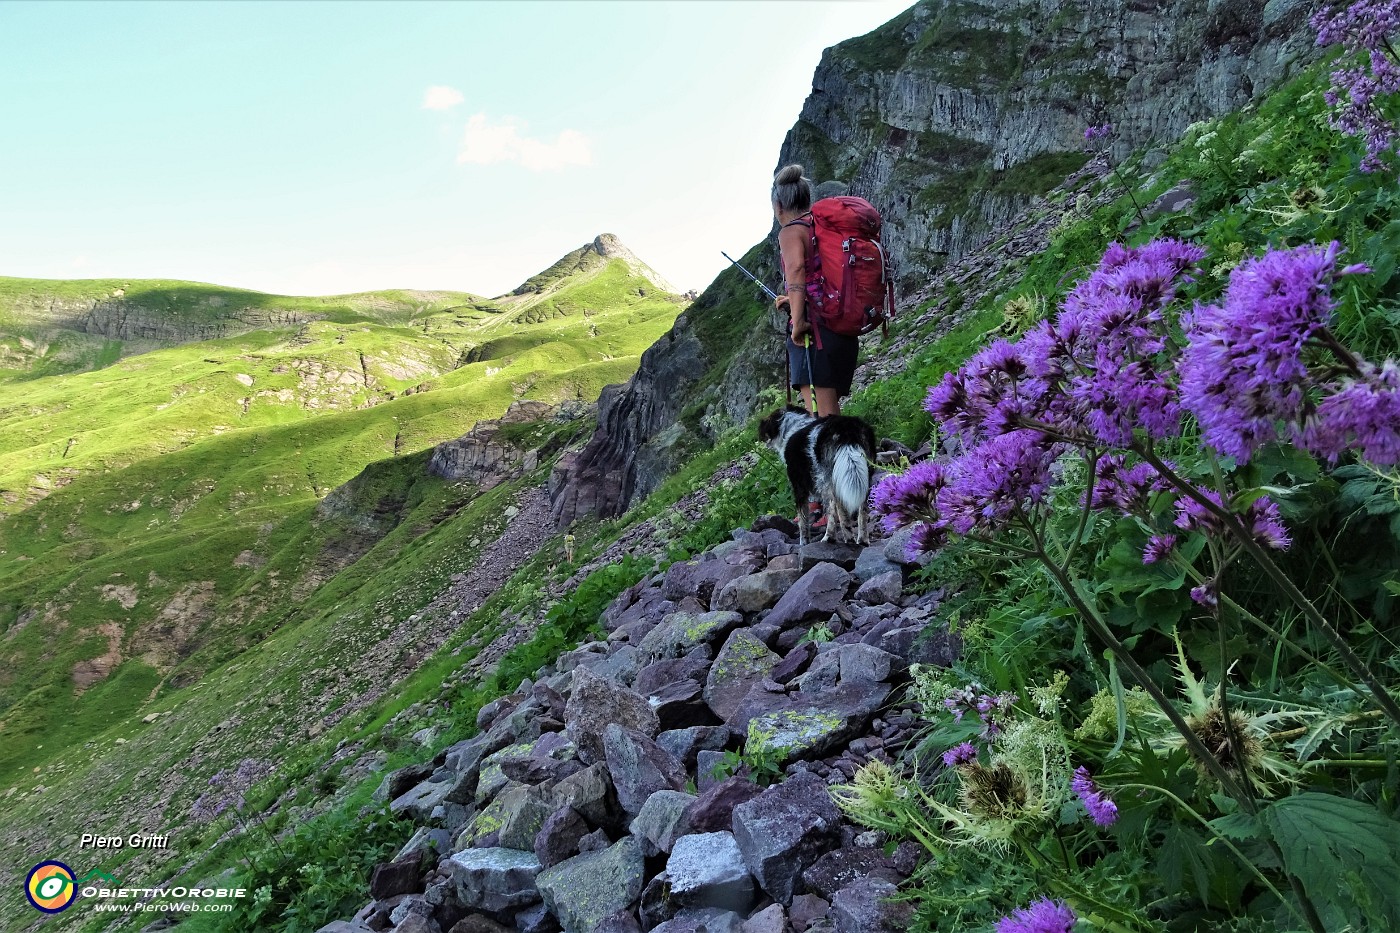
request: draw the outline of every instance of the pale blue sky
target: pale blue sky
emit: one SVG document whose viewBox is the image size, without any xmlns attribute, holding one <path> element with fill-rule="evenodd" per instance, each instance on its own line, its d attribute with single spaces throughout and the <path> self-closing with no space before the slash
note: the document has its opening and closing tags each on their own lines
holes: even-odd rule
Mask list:
<svg viewBox="0 0 1400 933">
<path fill-rule="evenodd" d="M 4 103 L 0 172 L 0 275 L 60 278 L 121 277 L 181 278 L 295 294 L 319 294 L 398 287 L 502 293 L 601 231 L 613 232 L 681 288 L 703 288 L 724 264 L 718 250 L 744 250 L 768 232 L 767 194 L 780 143 L 799 112 L 823 48 L 885 23 L 913 0 L 414 3 L 0 2 L 0 98 Z"/>
</svg>

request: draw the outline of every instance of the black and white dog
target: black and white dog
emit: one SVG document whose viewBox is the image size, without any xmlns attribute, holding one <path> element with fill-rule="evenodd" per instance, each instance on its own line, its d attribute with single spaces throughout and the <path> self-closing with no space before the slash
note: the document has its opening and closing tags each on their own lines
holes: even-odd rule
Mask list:
<svg viewBox="0 0 1400 933">
<path fill-rule="evenodd" d="M 800 542 L 805 545 L 809 538 L 812 519 L 809 502 L 818 497 L 825 506 L 828 516 L 827 529 L 823 541 L 829 541 L 844 528 L 854 528 L 856 543 L 868 543 L 866 504 L 870 489 L 875 450 L 874 431 L 864 420 L 847 416 L 816 417 L 795 405 L 774 411 L 759 424 L 758 438 L 776 451 L 783 457 L 799 513 Z"/>
</svg>

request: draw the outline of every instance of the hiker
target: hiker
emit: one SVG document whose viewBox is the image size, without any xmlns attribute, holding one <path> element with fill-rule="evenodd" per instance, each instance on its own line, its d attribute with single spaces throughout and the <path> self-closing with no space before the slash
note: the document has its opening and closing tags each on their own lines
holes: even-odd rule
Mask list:
<svg viewBox="0 0 1400 933">
<path fill-rule="evenodd" d="M 776 308 L 788 311 L 790 332 L 787 344 L 789 381 L 800 393 L 808 412 L 824 416 L 840 414 L 840 398 L 849 394 L 857 363 L 859 336 L 835 333 L 818 321 L 820 340 L 811 339 L 811 324 L 806 313 L 806 289 L 812 226 L 812 184 L 803 174 L 802 166 L 793 164 L 782 168 L 774 178 L 772 193 L 773 212 L 780 226 L 778 237 L 781 265 L 785 280 L 785 294 L 775 300 Z"/>
</svg>

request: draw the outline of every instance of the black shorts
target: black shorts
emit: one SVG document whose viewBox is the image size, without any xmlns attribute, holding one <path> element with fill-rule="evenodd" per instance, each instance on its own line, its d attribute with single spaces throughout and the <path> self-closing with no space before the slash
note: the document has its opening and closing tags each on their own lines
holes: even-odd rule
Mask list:
<svg viewBox="0 0 1400 933">
<path fill-rule="evenodd" d="M 794 388 L 806 385 L 836 390 L 838 398 L 849 395 L 858 358 L 859 337 L 836 334 L 819 324 L 821 344 L 820 349 L 815 338 L 811 340 L 810 352 L 788 338 L 787 346 L 790 381 Z M 810 374 L 808 363 L 810 353 Z"/>
</svg>

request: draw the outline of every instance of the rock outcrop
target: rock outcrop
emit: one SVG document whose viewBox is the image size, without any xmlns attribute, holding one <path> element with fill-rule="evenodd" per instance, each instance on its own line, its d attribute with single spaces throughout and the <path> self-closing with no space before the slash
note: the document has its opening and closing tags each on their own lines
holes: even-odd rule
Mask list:
<svg viewBox="0 0 1400 933">
<path fill-rule="evenodd" d="M 1172 5 L 1108 0 L 1001 0 L 993 4 L 952 0 L 923 0 L 878 30 L 828 49 L 814 75 L 812 92 L 782 147 L 778 164 L 800 161 L 817 180 L 836 179 L 880 207 L 901 277 L 900 309 L 917 306 L 931 272 L 961 285 L 983 278 L 987 266 L 1044 246 L 1060 215 L 1037 207 L 1044 195 L 1086 166 L 1082 134 L 1089 124 L 1115 123 L 1114 159 L 1175 140 L 1190 123 L 1239 108 L 1305 63 L 1313 51 L 1305 20 L 1312 6 L 1297 0 L 1194 0 Z M 670 332 L 644 354 L 638 371 L 625 386 L 609 387 L 599 400 L 599 426 L 585 448 L 560 462 L 549 487 L 556 520 L 563 524 L 584 513 L 613 517 L 654 488 L 689 455 L 756 410 L 760 389 L 784 384 L 782 337 L 753 300 L 757 290 L 735 270 L 725 270 L 695 301 Z M 901 367 L 910 351 L 898 335 L 868 360 L 858 383 Z M 753 248 L 741 261 L 763 279 L 779 281 L 770 243 Z M 989 237 L 1019 228 L 1020 237 L 986 257 Z M 975 304 L 965 292 L 961 308 Z"/>
<path fill-rule="evenodd" d="M 553 409 L 548 403 L 528 400 L 513 401 L 500 419 L 479 421 L 462 437 L 437 445 L 428 464 L 428 473 L 450 480 L 465 482 L 487 490 L 520 472 L 532 470 L 538 461 L 539 451 L 525 449 L 511 440 L 509 428 L 539 421 L 549 416 Z"/>
<path fill-rule="evenodd" d="M 372 901 L 354 917 L 325 929 L 441 933 L 482 930 L 544 933 L 598 931 L 810 931 L 903 929 L 909 917 L 890 896 L 918 861 L 910 843 L 887 855 L 885 836 L 847 823 L 826 788 L 849 781 L 865 761 L 890 762 L 914 746 L 914 708 L 897 694 L 911 659 L 956 655 L 956 643 L 930 620 L 938 595 L 903 596 L 904 563 L 895 563 L 886 586 L 856 597 L 865 584 L 847 568 L 885 562 L 884 546 L 812 548 L 810 569 L 792 576 L 802 561 L 791 535 L 771 529 L 734 532 L 733 540 L 624 591 L 601 615 L 609 638 L 580 646 L 480 711 L 480 734 L 445 749 L 430 763 L 403 768 L 385 777 L 382 791 L 392 810 L 423 825 L 405 850 L 373 871 Z M 762 576 L 777 605 L 741 610 L 709 609 L 732 584 Z M 765 788 L 744 764 L 728 777 L 725 752 L 743 752 L 748 763 L 765 757 L 783 767 L 778 780 Z M 803 637 L 818 623 L 834 636 L 821 643 Z M 807 601 L 812 611 L 779 611 L 785 602 Z M 685 713 L 667 726 L 667 710 L 679 702 Z M 423 855 L 429 836 L 440 847 L 432 857 Z"/>
</svg>

